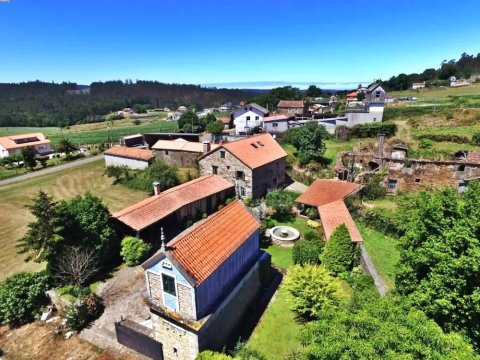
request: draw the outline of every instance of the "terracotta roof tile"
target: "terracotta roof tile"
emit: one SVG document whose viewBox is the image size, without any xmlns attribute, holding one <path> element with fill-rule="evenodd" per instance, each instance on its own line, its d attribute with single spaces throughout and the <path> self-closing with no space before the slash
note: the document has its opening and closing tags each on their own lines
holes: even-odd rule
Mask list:
<svg viewBox="0 0 480 360">
<path fill-rule="evenodd" d="M 271 115 L 273 116 L 264 117 L 263 121 L 265 122 L 280 121 L 287 120 L 291 117 L 289 117 L 285 115 Z"/>
<path fill-rule="evenodd" d="M 316 206 L 316 207 L 330 203 L 338 200 L 342 200 L 349 195 L 360 189 L 361 185 L 337 180 L 323 179 L 317 179 L 309 188 L 296 199 L 297 202 L 311 206 Z"/>
<path fill-rule="evenodd" d="M 219 118 L 216 120 L 225 124 L 230 124 L 231 120 L 231 119 L 226 117 L 224 118 Z"/>
<path fill-rule="evenodd" d="M 241 202 L 237 200 L 225 207 L 196 226 L 192 227 L 191 230 L 184 234 L 180 234 L 178 237 L 168 244 L 169 252 L 193 278 L 198 286 L 206 279 L 246 241 L 253 233 L 259 229 L 259 223 L 256 219 L 245 207 Z"/>
<path fill-rule="evenodd" d="M 277 108 L 303 108 L 304 106 L 304 101 L 302 100 L 280 100 L 277 106 Z"/>
<path fill-rule="evenodd" d="M 40 133 L 31 133 L 27 134 L 15 135 L 0 137 L 0 145 L 4 147 L 7 150 L 25 147 L 28 146 L 33 146 L 37 145 L 50 144 L 50 140 L 48 140 L 44 134 Z M 34 138 L 37 140 L 32 142 L 20 143 L 16 143 L 15 140 L 25 139 L 26 138 Z"/>
<path fill-rule="evenodd" d="M 286 157 L 287 153 L 283 149 L 270 134 L 263 134 L 250 137 L 244 139 L 225 144 L 221 146 L 245 164 L 252 169 L 257 168 L 279 159 Z M 210 153 L 203 155 L 207 157 Z"/>
<path fill-rule="evenodd" d="M 103 154 L 108 155 L 136 159 L 143 160 L 147 161 L 152 159 L 154 156 L 151 150 L 142 149 L 119 146 L 115 146 L 103 152 L 105 153 Z"/>
<path fill-rule="evenodd" d="M 137 231 L 141 230 L 159 221 L 184 206 L 209 196 L 234 187 L 234 185 L 218 175 L 206 175 L 167 190 L 137 203 L 112 215 L 115 218 Z"/>
<path fill-rule="evenodd" d="M 341 224 L 345 224 L 349 232 L 350 236 L 352 242 L 362 242 L 363 238 L 362 237 L 343 200 L 339 200 L 318 207 L 319 212 L 322 225 L 327 241 L 328 241 L 333 233 Z"/>
<path fill-rule="evenodd" d="M 348 93 L 346 96 L 348 97 L 346 98 L 351 97 L 356 98 L 357 96 L 357 92 L 350 92 L 352 93 Z"/>
<path fill-rule="evenodd" d="M 187 141 L 181 138 L 174 140 L 158 140 L 152 147 L 153 150 L 162 150 L 181 151 L 190 152 L 203 153 L 203 143 Z M 210 147 L 211 149 L 215 149 L 220 146 L 216 144 L 211 144 Z"/>
</svg>

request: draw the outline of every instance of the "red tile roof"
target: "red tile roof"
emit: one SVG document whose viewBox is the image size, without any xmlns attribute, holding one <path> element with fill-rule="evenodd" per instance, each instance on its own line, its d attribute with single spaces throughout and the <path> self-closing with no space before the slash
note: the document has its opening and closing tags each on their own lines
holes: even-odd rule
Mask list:
<svg viewBox="0 0 480 360">
<path fill-rule="evenodd" d="M 233 202 L 205 220 L 192 228 L 186 234 L 181 234 L 175 239 L 168 244 L 169 252 L 173 257 L 193 278 L 198 286 L 205 280 L 247 240 L 253 233 L 259 229 L 259 223 L 256 219 L 245 207 L 239 200 Z"/>
<path fill-rule="evenodd" d="M 466 158 L 464 161 L 465 162 L 473 164 L 480 164 L 480 151 L 468 151 Z"/>
<path fill-rule="evenodd" d="M 307 190 L 296 199 L 297 202 L 311 206 L 317 207 L 323 205 L 339 200 L 342 200 L 349 195 L 360 189 L 360 185 L 358 184 L 336 180 L 324 179 L 317 179 Z"/>
<path fill-rule="evenodd" d="M 277 108 L 303 108 L 304 106 L 304 101 L 302 100 L 280 100 L 277 106 Z"/>
<path fill-rule="evenodd" d="M 4 147 L 7 150 L 15 149 L 30 146 L 50 144 L 50 140 L 48 140 L 44 134 L 40 133 L 28 133 L 30 134 L 15 135 L 0 137 L 0 145 Z M 27 139 L 28 138 L 33 138 L 34 141 L 22 143 L 16 143 L 15 140 Z"/>
<path fill-rule="evenodd" d="M 253 169 L 257 168 L 287 156 L 287 154 L 283 149 L 270 134 L 261 134 L 222 145 L 221 148 L 225 149 L 241 161 L 250 168 Z M 201 157 L 209 156 L 210 152 Z"/>
<path fill-rule="evenodd" d="M 186 205 L 233 187 L 235 186 L 219 175 L 206 175 L 167 190 L 137 203 L 112 215 L 115 218 L 137 231 L 141 230 L 157 222 Z"/>
<path fill-rule="evenodd" d="M 357 96 L 357 92 L 350 92 L 352 93 L 349 93 L 346 95 L 348 99 L 348 97 L 356 98 Z"/>
<path fill-rule="evenodd" d="M 328 241 L 333 233 L 341 224 L 345 224 L 349 232 L 350 236 L 352 242 L 362 242 L 363 239 L 345 204 L 343 200 L 338 200 L 318 207 L 319 212 L 322 225 L 327 241 Z"/>
<path fill-rule="evenodd" d="M 287 120 L 291 117 L 289 117 L 285 115 L 271 115 L 273 116 L 264 117 L 263 122 L 281 121 Z"/>
<path fill-rule="evenodd" d="M 151 160 L 154 156 L 151 150 L 142 149 L 118 146 L 114 146 L 103 153 L 106 155 L 108 155 L 128 158 L 142 160 L 147 161 Z"/>
<path fill-rule="evenodd" d="M 225 124 L 230 124 L 231 120 L 232 119 L 228 118 L 224 117 L 226 118 L 219 118 L 216 120 Z"/>
</svg>

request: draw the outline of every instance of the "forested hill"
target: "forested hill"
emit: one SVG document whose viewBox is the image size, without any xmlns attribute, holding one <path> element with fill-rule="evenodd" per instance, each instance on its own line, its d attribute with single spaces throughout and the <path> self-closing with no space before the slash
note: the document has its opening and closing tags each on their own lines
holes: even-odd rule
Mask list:
<svg viewBox="0 0 480 360">
<path fill-rule="evenodd" d="M 454 76 L 458 79 L 469 79 L 473 75 L 480 75 L 480 53 L 475 56 L 463 53 L 458 60 L 453 59 L 449 60 L 445 60 L 441 63 L 439 68 L 430 68 L 426 69 L 421 73 L 414 73 L 408 74 L 402 73 L 396 76 L 392 76 L 389 80 L 381 82 L 387 90 L 406 90 L 412 87 L 413 82 L 414 83 L 426 81 L 427 86 L 446 86 L 450 85 L 449 77 Z"/>
<path fill-rule="evenodd" d="M 152 81 L 123 82 L 119 81 L 96 82 L 91 84 L 89 92 L 71 91 L 85 88 L 74 83 L 49 83 L 36 81 L 16 84 L 0 84 L 0 126 L 58 126 L 99 121 L 101 115 L 138 104 L 145 104 L 155 108 L 167 107 L 174 109 L 181 105 L 187 106 L 196 104 L 198 108 L 217 106 L 227 101 L 237 102 L 252 95 L 240 90 L 208 88 L 195 85 L 169 84 Z"/>
</svg>

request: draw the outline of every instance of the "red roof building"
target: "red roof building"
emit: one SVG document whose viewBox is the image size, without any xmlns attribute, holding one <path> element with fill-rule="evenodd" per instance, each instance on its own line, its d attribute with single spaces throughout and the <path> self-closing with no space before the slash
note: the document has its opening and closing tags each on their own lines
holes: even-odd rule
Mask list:
<svg viewBox="0 0 480 360">
<path fill-rule="evenodd" d="M 44 155 L 49 154 L 53 152 L 52 148 L 51 143 L 44 134 L 40 133 L 28 133 L 30 134 L 14 135 L 0 137 L 0 158 L 6 157 L 13 154 L 21 152 L 23 148 L 29 147 L 34 149 L 35 153 L 39 155 Z"/>
</svg>

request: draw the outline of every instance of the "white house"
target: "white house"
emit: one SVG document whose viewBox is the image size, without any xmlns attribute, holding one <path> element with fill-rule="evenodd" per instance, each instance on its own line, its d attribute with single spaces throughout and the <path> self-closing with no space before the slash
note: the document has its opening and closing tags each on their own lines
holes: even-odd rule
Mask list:
<svg viewBox="0 0 480 360">
<path fill-rule="evenodd" d="M 120 146 L 116 146 L 111 148 L 104 152 L 105 164 L 107 166 L 128 167 L 126 168 L 143 170 L 149 167 L 152 162 L 154 158 L 154 153 L 150 150 Z"/>
<path fill-rule="evenodd" d="M 31 133 L 29 134 L 15 135 L 0 137 L 0 158 L 8 157 L 10 155 L 17 153 L 21 153 L 22 149 L 28 147 L 32 148 L 35 152 L 35 154 L 42 155 L 47 155 L 53 152 L 50 140 L 48 140 L 44 134 L 40 133 Z"/>
<path fill-rule="evenodd" d="M 251 103 L 243 106 L 235 111 L 233 114 L 234 123 L 237 134 L 243 133 L 251 131 L 255 127 L 262 127 L 264 117 L 268 115 L 269 111 L 261 106 L 255 103 Z"/>
<path fill-rule="evenodd" d="M 423 82 L 417 83 L 413 83 L 412 85 L 412 89 L 421 89 L 426 87 L 426 83 L 425 81 Z"/>
</svg>

